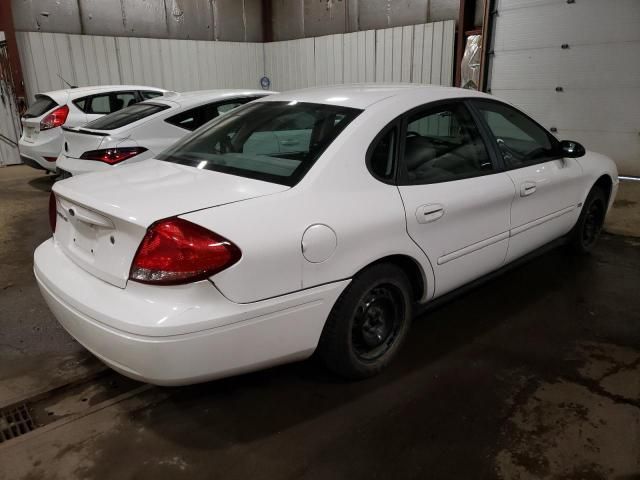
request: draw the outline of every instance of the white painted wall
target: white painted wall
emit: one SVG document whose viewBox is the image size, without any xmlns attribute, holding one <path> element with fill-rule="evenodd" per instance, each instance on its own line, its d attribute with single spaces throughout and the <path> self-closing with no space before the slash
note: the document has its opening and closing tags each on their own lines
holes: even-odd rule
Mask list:
<svg viewBox="0 0 640 480">
<path fill-rule="evenodd" d="M 548 128 L 555 127 L 559 138 L 578 140 L 589 149 L 607 154 L 615 160 L 621 173 L 640 176 L 640 0 L 579 0 L 570 5 L 564 0 L 497 0 L 498 15 L 495 19 L 494 54 L 490 71 L 490 87 L 492 93 L 521 107 Z M 556 93 L 556 87 L 562 87 L 563 91 Z M 562 44 L 567 44 L 569 49 L 561 49 Z"/>
</svg>

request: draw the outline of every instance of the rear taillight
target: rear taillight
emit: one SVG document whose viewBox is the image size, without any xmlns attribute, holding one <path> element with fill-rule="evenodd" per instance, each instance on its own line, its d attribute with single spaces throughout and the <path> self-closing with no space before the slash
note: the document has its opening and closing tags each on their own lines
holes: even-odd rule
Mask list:
<svg viewBox="0 0 640 480">
<path fill-rule="evenodd" d="M 40 131 L 62 126 L 65 122 L 67 118 L 69 112 L 69 108 L 66 104 L 62 106 L 57 108 L 47 115 L 40 123 Z"/>
<path fill-rule="evenodd" d="M 80 158 L 82 159 L 100 161 L 108 164 L 113 165 L 133 157 L 148 150 L 143 147 L 123 147 L 121 148 L 116 148 L 104 149 L 88 151 L 82 154 Z"/>
<path fill-rule="evenodd" d="M 133 260 L 129 278 L 138 282 L 152 284 L 182 284 L 204 279 L 229 267 L 237 262 L 241 257 L 241 250 L 230 241 L 200 226 L 179 218 L 170 218 L 156 222 L 150 226 Z"/>
<path fill-rule="evenodd" d="M 49 198 L 49 221 L 52 233 L 55 233 L 56 224 L 57 216 L 57 208 L 55 195 L 52 191 Z"/>
</svg>

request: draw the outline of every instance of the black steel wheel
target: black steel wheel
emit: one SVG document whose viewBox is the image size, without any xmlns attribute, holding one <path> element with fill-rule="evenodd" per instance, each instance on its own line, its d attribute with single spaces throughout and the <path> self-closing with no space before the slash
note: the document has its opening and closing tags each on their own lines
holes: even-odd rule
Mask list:
<svg viewBox="0 0 640 480">
<path fill-rule="evenodd" d="M 605 192 L 597 186 L 592 189 L 584 203 L 580 216 L 575 226 L 570 235 L 571 245 L 574 250 L 579 253 L 587 253 L 591 251 L 599 238 L 603 228 L 607 205 L 607 198 Z"/>
<path fill-rule="evenodd" d="M 392 284 L 382 284 L 374 287 L 365 294 L 356 309 L 351 335 L 352 346 L 356 355 L 363 361 L 373 361 L 385 354 L 393 344 L 400 330 L 404 316 L 404 306 L 402 293 Z"/>
<path fill-rule="evenodd" d="M 346 378 L 365 378 L 376 374 L 386 366 L 396 354 L 405 338 L 410 325 L 412 307 L 411 286 L 407 277 L 400 268 L 393 264 L 381 263 L 369 267 L 355 277 L 336 302 L 326 322 L 316 354 L 329 369 Z"/>
</svg>

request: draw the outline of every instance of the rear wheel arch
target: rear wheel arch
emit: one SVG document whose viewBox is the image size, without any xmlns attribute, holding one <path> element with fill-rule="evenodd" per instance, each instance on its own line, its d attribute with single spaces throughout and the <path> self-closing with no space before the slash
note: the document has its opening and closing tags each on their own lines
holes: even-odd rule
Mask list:
<svg viewBox="0 0 640 480">
<path fill-rule="evenodd" d="M 416 259 L 406 254 L 393 254 L 379 259 L 365 266 L 356 273 L 354 277 L 372 266 L 384 263 L 388 263 L 396 266 L 402 270 L 408 278 L 412 288 L 411 297 L 414 302 L 421 302 L 424 298 L 426 294 L 427 282 L 425 272 Z"/>
</svg>

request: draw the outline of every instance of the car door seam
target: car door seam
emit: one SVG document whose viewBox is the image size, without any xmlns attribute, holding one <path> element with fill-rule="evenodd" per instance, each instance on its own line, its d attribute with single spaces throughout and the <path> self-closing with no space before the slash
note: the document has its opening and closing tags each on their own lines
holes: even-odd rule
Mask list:
<svg viewBox="0 0 640 480">
<path fill-rule="evenodd" d="M 427 254 L 419 244 L 420 243 L 416 242 L 409 232 L 408 221 L 408 214 L 407 210 L 402 194 L 398 185 L 395 185 L 404 210 L 405 227 L 405 231 L 407 235 L 411 242 L 415 244 L 417 247 L 423 254 L 427 260 L 433 274 L 433 289 L 434 297 L 436 290 L 437 282 L 435 270 L 431 261 Z M 428 296 L 427 291 L 428 285 L 425 285 L 425 296 Z"/>
</svg>

